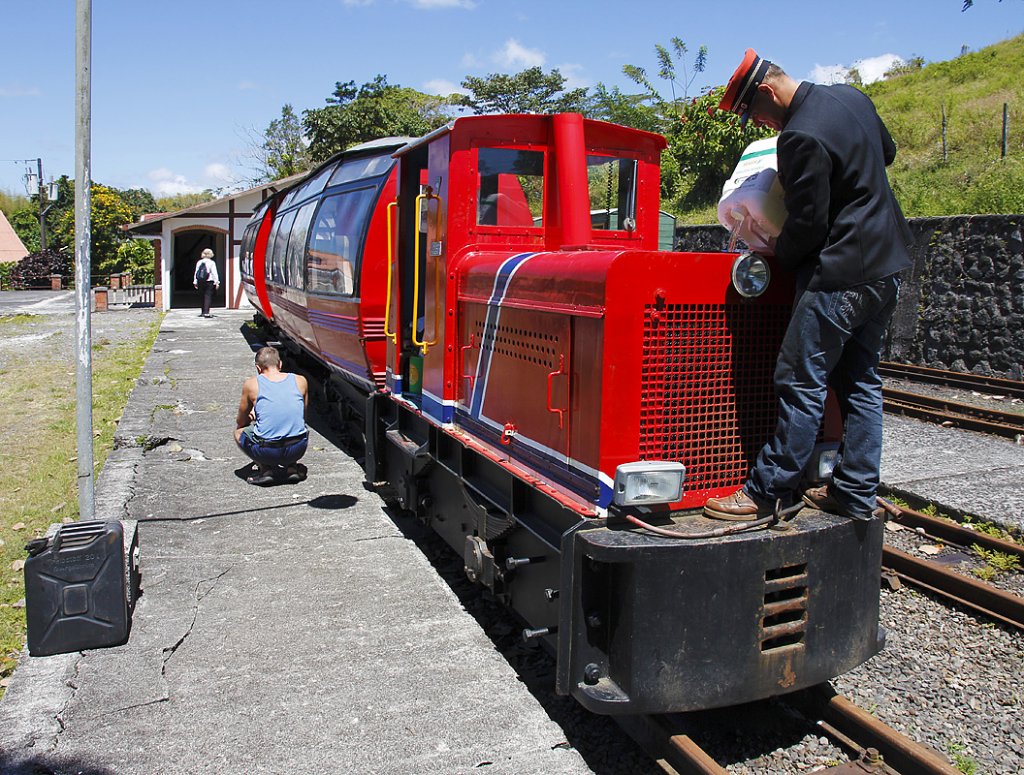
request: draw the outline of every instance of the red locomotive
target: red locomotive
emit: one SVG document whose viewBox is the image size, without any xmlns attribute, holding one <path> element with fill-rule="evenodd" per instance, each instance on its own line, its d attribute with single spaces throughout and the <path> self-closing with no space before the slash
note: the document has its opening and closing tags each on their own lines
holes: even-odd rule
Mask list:
<svg viewBox="0 0 1024 775">
<path fill-rule="evenodd" d="M 364 431 L 367 478 L 391 483 L 403 507 L 425 520 L 465 558 L 466 572 L 515 610 L 525 623 L 524 637 L 543 641 L 557 653 L 557 687 L 597 713 L 668 712 L 730 705 L 818 684 L 866 660 L 879 650 L 878 599 L 882 526 L 807 510 L 794 517 L 724 527 L 699 513 L 706 499 L 741 487 L 751 462 L 777 420 L 771 375 L 790 311 L 793 287 L 766 260 L 746 254 L 658 252 L 660 136 L 567 114 L 463 117 L 416 141 L 380 141 L 344 152 L 262 206 L 244 233 L 242 267 L 249 299 L 286 340 L 312 356 L 326 370 L 344 415 Z M 839 429 L 825 427 L 809 482 L 826 476 Z"/>
</svg>

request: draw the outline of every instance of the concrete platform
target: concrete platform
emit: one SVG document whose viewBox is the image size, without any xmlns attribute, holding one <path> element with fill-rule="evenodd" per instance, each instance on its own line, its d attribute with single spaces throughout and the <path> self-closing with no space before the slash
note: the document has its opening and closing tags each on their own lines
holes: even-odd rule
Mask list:
<svg viewBox="0 0 1024 775">
<path fill-rule="evenodd" d="M 888 485 L 1003 526 L 1024 530 L 1024 447 L 1011 440 L 969 431 L 947 428 L 911 418 L 885 414 L 881 479 Z"/>
<path fill-rule="evenodd" d="M 73 655 L 23 660 L 0 707 L 0 773 L 111 773 L 445 773 L 587 773 L 591 771 L 441 579 L 418 548 L 387 515 L 378 496 L 365 487 L 360 466 L 314 430 L 306 459 L 310 477 L 301 484 L 257 489 L 235 475 L 245 462 L 231 438 L 242 380 L 253 373 L 252 354 L 240 332 L 251 313 L 222 313 L 211 321 L 184 311 L 169 313 L 118 429 L 116 444 L 97 485 L 97 518 L 140 519 L 143 587 L 128 645 Z"/>
</svg>

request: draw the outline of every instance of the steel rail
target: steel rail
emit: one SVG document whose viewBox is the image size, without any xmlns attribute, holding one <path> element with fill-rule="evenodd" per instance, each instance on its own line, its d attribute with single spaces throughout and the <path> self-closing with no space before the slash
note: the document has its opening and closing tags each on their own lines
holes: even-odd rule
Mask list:
<svg viewBox="0 0 1024 775">
<path fill-rule="evenodd" d="M 957 427 L 1014 438 L 1018 435 L 1024 434 L 1024 416 L 933 398 L 887 388 L 883 388 L 883 407 L 886 411 L 903 414 L 934 422 L 947 423 Z M 996 420 L 985 419 L 987 416 Z"/>
<path fill-rule="evenodd" d="M 879 373 L 884 376 L 974 390 L 982 390 L 1024 399 L 1024 382 L 1008 379 L 934 369 L 926 367 L 888 362 L 882 362 L 879 366 Z"/>
<path fill-rule="evenodd" d="M 942 597 L 953 601 L 981 614 L 1013 627 L 1024 630 L 1024 598 L 994 587 L 947 569 L 935 563 L 916 558 L 900 550 L 889 547 L 883 547 L 882 567 L 892 571 L 901 579 L 917 587 L 926 589 Z"/>
<path fill-rule="evenodd" d="M 938 540 L 961 547 L 968 548 L 977 545 L 989 551 L 996 551 L 1018 557 L 1024 562 L 1024 545 L 1003 539 L 970 529 L 957 522 L 931 516 L 908 508 L 897 507 L 892 513 L 893 521 L 911 528 L 919 528 L 928 535 Z"/>
<path fill-rule="evenodd" d="M 708 754 L 688 735 L 678 733 L 677 716 L 670 714 L 659 714 L 655 715 L 635 715 L 619 716 L 614 719 L 655 761 L 669 775 L 728 775 L 728 770 L 720 765 Z"/>
<path fill-rule="evenodd" d="M 884 388 L 883 394 L 896 401 L 902 402 L 954 413 L 958 413 L 989 420 L 993 422 L 1020 426 L 1024 429 L 1024 414 L 1004 411 L 996 408 L 985 407 L 954 401 L 940 397 L 928 396 L 913 392 L 889 388 Z"/>
<path fill-rule="evenodd" d="M 884 723 L 846 698 L 837 694 L 830 684 L 826 683 L 797 694 L 790 698 L 809 718 L 816 718 L 819 729 L 843 747 L 859 754 L 862 760 L 874 758 L 869 755 L 871 748 L 881 754 L 886 770 L 894 770 L 902 775 L 961 775 L 959 771 L 937 752 L 927 746 L 914 741 Z M 842 765 L 834 769 L 853 773 L 855 765 Z M 866 772 L 881 771 L 866 766 L 860 768 Z"/>
</svg>

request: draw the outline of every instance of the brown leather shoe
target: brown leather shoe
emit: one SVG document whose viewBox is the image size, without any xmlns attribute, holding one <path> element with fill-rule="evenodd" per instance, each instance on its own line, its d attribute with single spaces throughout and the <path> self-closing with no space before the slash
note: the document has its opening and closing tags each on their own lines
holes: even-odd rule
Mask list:
<svg viewBox="0 0 1024 775">
<path fill-rule="evenodd" d="M 742 521 L 753 520 L 773 514 L 773 507 L 769 505 L 760 505 L 747 495 L 744 490 L 741 489 L 731 495 L 721 498 L 712 498 L 707 501 L 704 508 L 704 514 L 710 518 L 734 521 Z"/>
<path fill-rule="evenodd" d="M 810 488 L 803 493 L 802 499 L 805 504 L 818 510 L 862 521 L 869 521 L 880 512 L 877 510 L 870 515 L 863 516 L 852 513 L 838 502 L 831 494 L 827 485 Z"/>
</svg>

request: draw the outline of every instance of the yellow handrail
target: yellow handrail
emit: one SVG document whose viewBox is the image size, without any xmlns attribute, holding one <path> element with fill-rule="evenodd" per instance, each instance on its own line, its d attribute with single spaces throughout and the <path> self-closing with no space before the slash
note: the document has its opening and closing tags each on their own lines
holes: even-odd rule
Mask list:
<svg viewBox="0 0 1024 775">
<path fill-rule="evenodd" d="M 397 333 L 389 330 L 389 324 L 391 313 L 393 262 L 393 247 L 394 237 L 392 219 L 392 209 L 398 206 L 397 200 L 388 204 L 387 209 L 387 274 L 386 295 L 384 329 L 385 336 L 391 339 L 393 343 L 397 344 Z"/>
<path fill-rule="evenodd" d="M 428 352 L 429 347 L 437 344 L 438 322 L 440 303 L 440 275 L 439 270 L 440 262 L 435 262 L 435 317 L 433 329 L 433 340 L 425 341 L 418 338 L 420 267 L 419 261 L 420 249 L 421 218 L 422 210 L 420 204 L 423 199 L 434 199 L 438 201 L 438 223 L 440 222 L 441 198 L 435 195 L 428 189 L 425 193 L 418 195 L 415 201 L 416 212 L 415 221 L 414 256 L 414 278 L 412 324 L 412 341 L 414 345 L 421 347 L 424 355 Z M 424 320 L 424 334 L 427 328 Z"/>
</svg>

